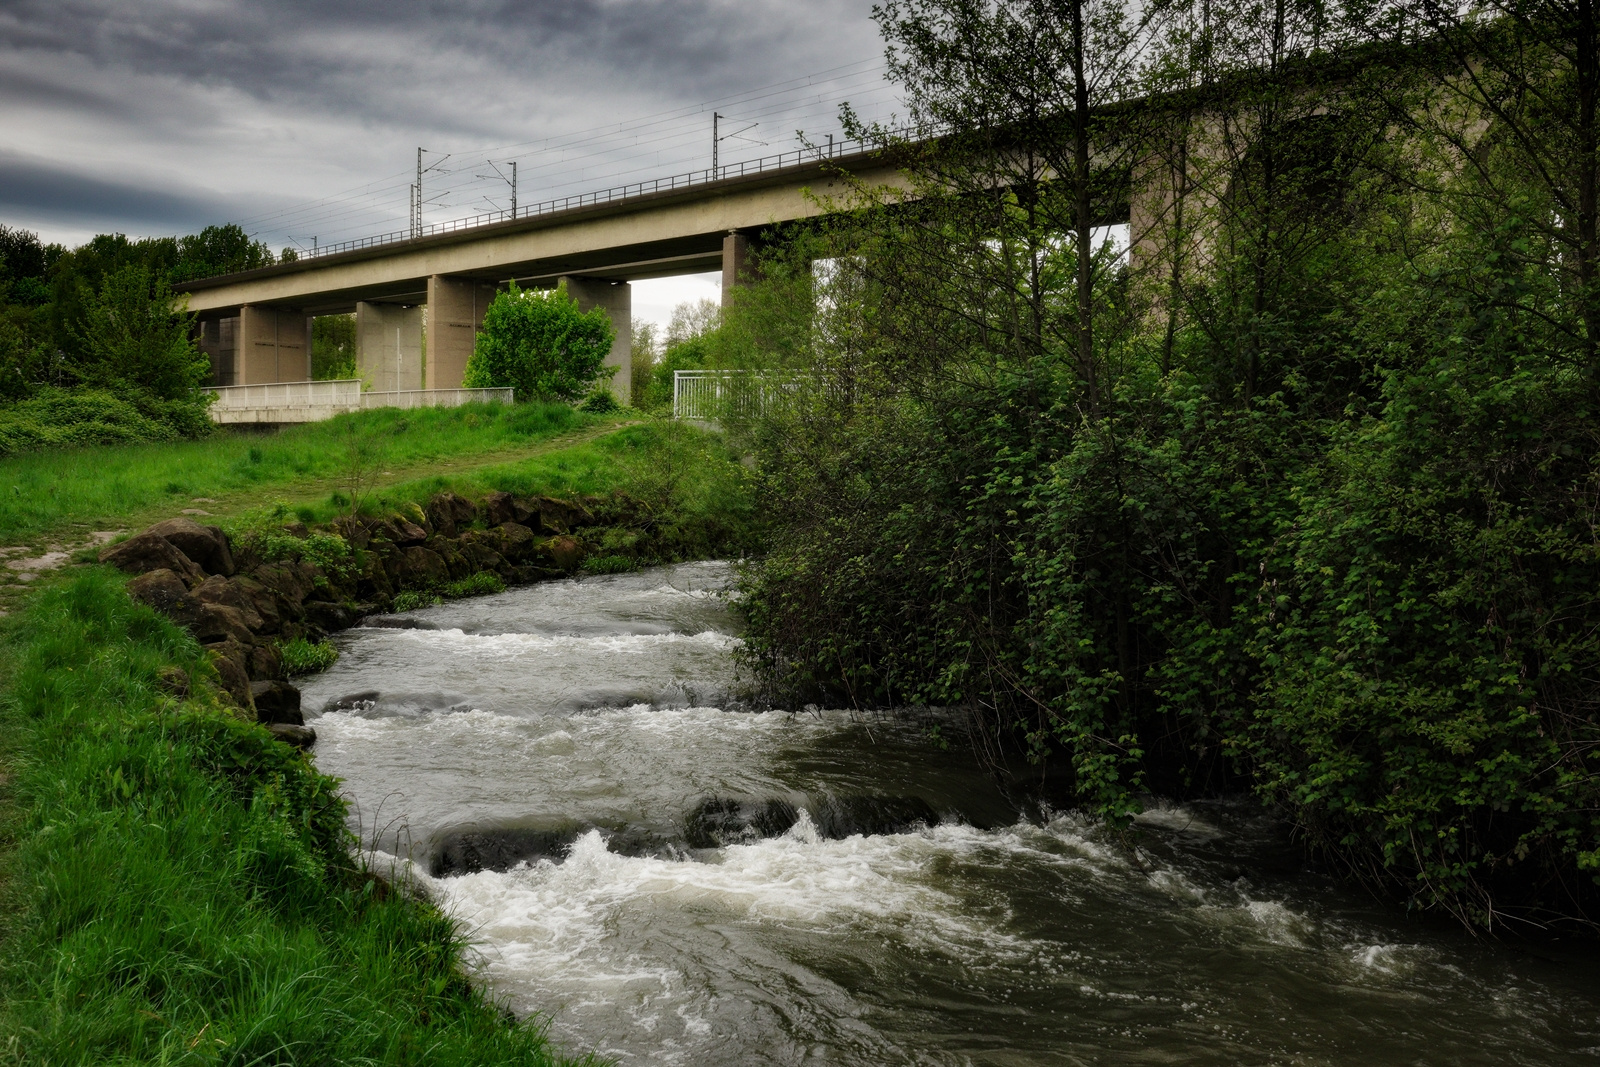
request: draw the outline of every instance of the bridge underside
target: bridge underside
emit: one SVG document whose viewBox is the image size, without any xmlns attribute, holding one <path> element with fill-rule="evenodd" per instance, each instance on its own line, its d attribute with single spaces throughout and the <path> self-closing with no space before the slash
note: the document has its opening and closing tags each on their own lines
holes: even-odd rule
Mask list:
<svg viewBox="0 0 1600 1067">
<path fill-rule="evenodd" d="M 683 189 L 675 189 L 344 252 L 219 278 L 197 280 L 181 287 L 200 322 L 200 343 L 211 357 L 219 386 L 304 381 L 311 377 L 310 319 L 323 315 L 356 314 L 357 373 L 375 389 L 458 388 L 485 310 L 494 293 L 513 281 L 525 287 L 552 287 L 563 280 L 581 308 L 603 307 L 610 314 L 617 337 L 607 363 L 616 370 L 610 385 L 621 402 L 630 400 L 631 281 L 721 270 L 724 296 L 749 275 L 752 237 L 774 225 L 823 215 L 859 181 L 874 187 L 905 188 L 905 179 L 891 163 L 866 155 L 806 163 Z"/>
</svg>

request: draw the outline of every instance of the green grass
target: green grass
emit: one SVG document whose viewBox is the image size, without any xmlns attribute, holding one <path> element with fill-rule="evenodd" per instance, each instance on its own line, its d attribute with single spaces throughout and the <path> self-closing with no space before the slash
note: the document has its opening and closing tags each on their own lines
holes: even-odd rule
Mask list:
<svg viewBox="0 0 1600 1067">
<path fill-rule="evenodd" d="M 565 433 L 616 420 L 582 413 L 562 404 L 489 405 L 444 409 L 379 409 L 267 434 L 223 430 L 199 441 L 85 447 L 31 453 L 0 460 L 0 543 L 9 543 L 72 524 L 108 524 L 155 510 L 193 508 L 192 497 L 265 496 L 274 490 L 321 482 L 334 493 L 362 492 L 362 485 L 391 472 L 525 448 Z"/>
<path fill-rule="evenodd" d="M 14 845 L 6 858 L 7 937 L 0 963 L 0 1031 L 6 1060 L 46 1064 L 546 1064 L 558 1061 L 536 1025 L 514 1024 L 462 980 L 460 934 L 439 912 L 354 869 L 336 783 L 265 731 L 201 700 L 180 702 L 162 692 L 157 673 L 170 665 L 204 676 L 204 655 L 187 634 L 125 595 L 123 575 L 87 567 L 37 594 L 0 632 L 7 685 L 0 705 L 10 801 L 1 813 Z"/>
<path fill-rule="evenodd" d="M 337 661 L 339 653 L 332 643 L 326 640 L 314 643 L 302 638 L 296 638 L 280 648 L 281 663 L 285 673 L 294 676 L 320 672 L 330 667 Z"/>
</svg>

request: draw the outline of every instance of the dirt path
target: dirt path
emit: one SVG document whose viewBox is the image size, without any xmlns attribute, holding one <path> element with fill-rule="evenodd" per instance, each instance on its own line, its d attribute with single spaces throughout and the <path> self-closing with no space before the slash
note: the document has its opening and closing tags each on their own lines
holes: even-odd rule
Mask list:
<svg viewBox="0 0 1600 1067">
<path fill-rule="evenodd" d="M 25 542 L 0 548 L 0 614 L 5 614 L 37 578 L 99 548 L 127 530 L 137 530 L 178 513 L 188 515 L 202 522 L 216 522 L 275 500 L 293 505 L 324 501 L 346 481 L 338 475 L 227 492 L 215 497 L 195 497 L 182 501 L 189 506 L 179 508 L 180 499 L 169 500 L 129 514 L 112 529 L 93 529 L 93 524 L 75 523 L 42 533 Z M 576 446 L 641 423 L 641 419 L 576 429 L 527 447 L 496 450 L 395 466 L 372 475 L 373 492 L 431 476 L 457 474 L 484 467 L 508 463 Z"/>
</svg>

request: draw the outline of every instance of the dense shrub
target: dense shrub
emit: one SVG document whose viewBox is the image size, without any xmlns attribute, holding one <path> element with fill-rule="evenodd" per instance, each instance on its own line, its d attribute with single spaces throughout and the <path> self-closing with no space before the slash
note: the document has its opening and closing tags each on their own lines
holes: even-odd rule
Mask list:
<svg viewBox="0 0 1600 1067">
<path fill-rule="evenodd" d="M 615 337 L 608 315 L 599 307 L 583 313 L 562 284 L 553 290 L 523 290 L 514 285 L 491 300 L 465 371 L 463 386 L 471 388 L 513 386 L 518 400 L 576 400 L 606 374 L 603 365 Z"/>
</svg>

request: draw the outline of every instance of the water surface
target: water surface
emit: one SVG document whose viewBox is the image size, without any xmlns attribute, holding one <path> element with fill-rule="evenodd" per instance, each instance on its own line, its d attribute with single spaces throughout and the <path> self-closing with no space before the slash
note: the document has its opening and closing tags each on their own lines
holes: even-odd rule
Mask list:
<svg viewBox="0 0 1600 1067">
<path fill-rule="evenodd" d="M 748 713 L 729 706 L 735 628 L 723 598 L 727 565 L 703 562 L 627 575 L 548 583 L 379 620 L 340 635 L 341 661 L 306 685 L 321 769 L 344 778 L 368 847 L 413 858 L 423 883 L 474 937 L 477 976 L 518 1013 L 548 1013 L 558 1040 L 633 1064 L 1600 1064 L 1600 973 L 1589 951 L 1508 949 L 1381 908 L 1306 871 L 1279 828 L 1246 805 L 1152 806 L 1125 841 L 985 772 L 961 743 L 944 750 L 929 742 L 930 725 L 950 736 L 959 722 L 821 711 Z"/>
</svg>

